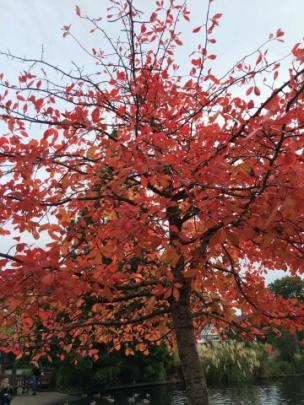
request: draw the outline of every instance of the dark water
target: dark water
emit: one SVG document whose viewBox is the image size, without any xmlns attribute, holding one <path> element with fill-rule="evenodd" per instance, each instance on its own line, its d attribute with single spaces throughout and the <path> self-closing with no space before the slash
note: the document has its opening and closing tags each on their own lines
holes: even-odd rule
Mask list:
<svg viewBox="0 0 304 405">
<path fill-rule="evenodd" d="M 283 379 L 271 380 L 265 380 L 254 384 L 246 385 L 242 384 L 237 386 L 218 388 L 212 388 L 209 390 L 210 398 L 210 405 L 304 405 L 304 376 L 302 377 L 295 377 Z M 141 405 L 149 402 L 141 400 L 146 396 L 146 393 L 150 394 L 150 405 L 186 405 L 187 401 L 182 387 L 171 386 L 169 385 L 134 391 L 121 390 L 116 392 L 112 396 L 115 405 L 125 405 L 129 404 L 128 399 L 135 393 L 139 394 L 136 400 L 136 404 Z M 73 403 L 73 405 L 89 405 L 93 399 L 86 399 L 79 402 Z M 110 403 L 105 400 L 96 400 L 97 405 Z"/>
</svg>

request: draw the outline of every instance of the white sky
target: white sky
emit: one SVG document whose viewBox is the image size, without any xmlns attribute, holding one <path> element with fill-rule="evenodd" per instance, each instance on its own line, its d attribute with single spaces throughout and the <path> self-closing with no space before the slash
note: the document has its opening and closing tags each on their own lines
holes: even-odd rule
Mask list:
<svg viewBox="0 0 304 405">
<path fill-rule="evenodd" d="M 69 37 L 63 39 L 61 29 L 64 24 L 72 24 L 72 28 L 78 38 L 90 47 L 103 47 L 103 39 L 88 34 L 89 26 L 84 26 L 75 14 L 75 4 L 79 5 L 83 14 L 88 14 L 93 17 L 105 15 L 105 10 L 109 3 L 108 0 L 36 0 L 0 0 L 0 50 L 5 51 L 9 50 L 16 55 L 39 58 L 43 44 L 45 59 L 68 69 L 72 60 L 81 65 L 87 65 L 87 59 L 83 53 Z M 224 14 L 215 36 L 219 42 L 214 46 L 214 51 L 218 56 L 216 64 L 218 71 L 225 71 L 240 58 L 254 50 L 268 38 L 268 34 L 282 28 L 286 33 L 286 44 L 273 44 L 271 54 L 275 60 L 287 54 L 294 43 L 303 41 L 304 31 L 304 0 L 214 0 L 212 15 L 219 11 Z M 186 46 L 186 50 L 181 49 L 178 54 L 179 63 L 186 66 L 193 39 L 190 35 L 192 28 L 203 24 L 207 0 L 188 0 L 188 4 L 192 12 L 191 25 L 182 22 L 179 30 L 187 32 L 183 39 Z M 11 77 L 23 68 L 0 56 L 0 71 Z M 153 7 L 154 1 L 150 0 L 136 0 L 140 9 L 149 10 Z M 269 279 L 273 279 L 275 275 L 271 275 Z"/>
<path fill-rule="evenodd" d="M 79 5 L 83 14 L 88 14 L 95 17 L 104 15 L 108 0 L 43 0 L 0 0 L 0 50 L 10 50 L 15 54 L 39 57 L 42 43 L 44 46 L 46 59 L 65 66 L 69 66 L 71 59 L 80 63 L 85 60 L 83 54 L 72 41 L 69 36 L 63 41 L 61 29 L 64 24 L 72 24 L 73 29 L 84 43 L 103 46 L 101 38 L 94 40 L 91 35 L 87 34 L 88 30 L 75 15 L 74 9 L 75 5 Z M 264 42 L 270 32 L 275 32 L 277 28 L 282 28 L 286 33 L 286 44 L 273 47 L 274 51 L 273 55 L 277 58 L 285 54 L 295 42 L 301 42 L 304 34 L 303 16 L 304 12 L 304 0 L 215 0 L 213 4 L 213 12 L 222 12 L 223 16 L 220 27 L 217 32 L 218 43 L 214 49 L 219 56 L 218 64 L 225 70 L 235 61 Z M 191 28 L 203 24 L 207 0 L 187 0 L 192 13 L 191 25 L 181 22 L 180 30 L 189 33 Z M 139 7 L 145 10 L 152 8 L 154 0 L 136 0 Z M 6 71 L 7 63 L 0 58 L 0 71 Z M 187 45 L 193 42 L 193 37 L 186 35 L 183 40 Z M 187 62 L 187 52 L 184 58 L 180 58 L 181 64 Z"/>
</svg>

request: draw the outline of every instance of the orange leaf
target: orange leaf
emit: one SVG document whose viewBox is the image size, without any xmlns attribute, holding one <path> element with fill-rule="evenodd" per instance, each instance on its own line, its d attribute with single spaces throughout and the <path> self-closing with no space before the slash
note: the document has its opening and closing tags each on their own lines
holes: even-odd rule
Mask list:
<svg viewBox="0 0 304 405">
<path fill-rule="evenodd" d="M 87 152 L 87 158 L 91 159 L 93 158 L 95 154 L 97 149 L 99 148 L 93 146 L 89 148 Z"/>
<path fill-rule="evenodd" d="M 177 263 L 178 260 L 180 256 L 172 246 L 168 246 L 163 256 L 164 257 L 164 261 L 174 267 Z"/>
</svg>

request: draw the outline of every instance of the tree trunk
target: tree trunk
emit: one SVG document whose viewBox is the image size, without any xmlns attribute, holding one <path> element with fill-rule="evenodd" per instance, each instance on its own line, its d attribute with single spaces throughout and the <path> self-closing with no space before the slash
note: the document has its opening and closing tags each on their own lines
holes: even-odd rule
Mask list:
<svg viewBox="0 0 304 405">
<path fill-rule="evenodd" d="M 194 334 L 191 313 L 188 300 L 181 297 L 180 301 L 175 305 L 172 311 L 172 317 L 176 335 L 177 345 L 180 360 L 185 382 L 186 392 L 189 401 L 189 405 L 208 405 L 208 394 L 205 376 L 199 358 L 196 345 L 196 340 Z"/>
<path fill-rule="evenodd" d="M 200 361 L 197 350 L 193 326 L 192 316 L 190 304 L 191 288 L 191 281 L 184 278 L 183 273 L 185 266 L 185 261 L 182 254 L 176 264 L 171 270 L 175 278 L 175 282 L 181 284 L 179 301 L 175 302 L 175 299 L 171 298 L 171 305 L 173 325 L 175 330 L 177 346 L 186 388 L 186 393 L 189 401 L 189 405 L 208 405 L 208 393 L 205 376 Z M 183 223 L 180 218 L 182 214 L 178 205 L 172 205 L 166 209 L 168 221 L 171 227 L 169 234 L 170 236 L 170 242 L 172 247 L 179 246 L 180 241 L 176 228 L 180 233 Z"/>
</svg>

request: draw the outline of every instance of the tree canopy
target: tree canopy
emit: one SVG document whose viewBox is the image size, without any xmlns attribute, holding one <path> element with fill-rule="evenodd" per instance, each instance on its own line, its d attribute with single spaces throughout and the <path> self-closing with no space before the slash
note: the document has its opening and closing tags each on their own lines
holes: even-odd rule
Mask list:
<svg viewBox="0 0 304 405">
<path fill-rule="evenodd" d="M 178 24 L 182 19 L 191 24 L 191 17 L 186 5 L 176 1 L 157 0 L 152 15 L 144 16 L 132 1 L 109 1 L 110 11 L 105 19 L 121 27 L 120 35 L 114 40 L 104 28 L 102 19 L 86 16 L 76 7 L 77 16 L 92 25 L 92 34 L 100 35 L 107 44 L 104 49 L 86 49 L 96 63 L 96 75 L 87 74 L 78 66 L 67 72 L 45 60 L 8 56 L 29 66 L 13 84 L 1 73 L 0 118 L 8 127 L 0 136 L 0 158 L 2 179 L 0 185 L 1 235 L 12 234 L 17 242 L 11 251 L 0 253 L 1 343 L 3 349 L 21 353 L 30 349 L 39 357 L 49 352 L 53 344 L 59 345 L 62 358 L 74 345 L 80 354 L 98 356 L 94 342 L 125 349 L 130 355 L 134 349 L 147 353 L 147 343 L 158 343 L 165 337 L 172 346 L 177 343 L 191 405 L 208 403 L 203 380 L 195 347 L 195 337 L 210 322 L 225 335 L 228 331 L 249 338 L 279 324 L 292 331 L 303 329 L 304 305 L 275 295 L 264 284 L 265 271 L 281 269 L 297 274 L 302 272 L 304 217 L 303 206 L 304 167 L 303 158 L 304 51 L 298 43 L 291 51 L 292 62 L 286 80 L 280 80 L 280 64 L 268 57 L 267 46 L 274 41 L 281 41 L 285 33 L 279 28 L 265 44 L 219 77 L 213 72 L 215 31 L 222 14 L 214 11 L 210 0 L 205 24 L 193 28 L 193 35 L 204 34 L 204 39 L 189 58 L 189 71 L 182 74 L 175 60 L 176 49 L 184 46 Z M 36 240 L 47 234 L 50 240 L 46 245 L 28 242 L 28 233 Z M 72 37 L 70 26 L 64 26 L 64 37 Z"/>
<path fill-rule="evenodd" d="M 295 298 L 302 303 L 304 300 L 304 280 L 299 276 L 286 276 L 276 280 L 269 285 L 270 290 L 277 296 L 280 295 L 285 298 Z"/>
</svg>

